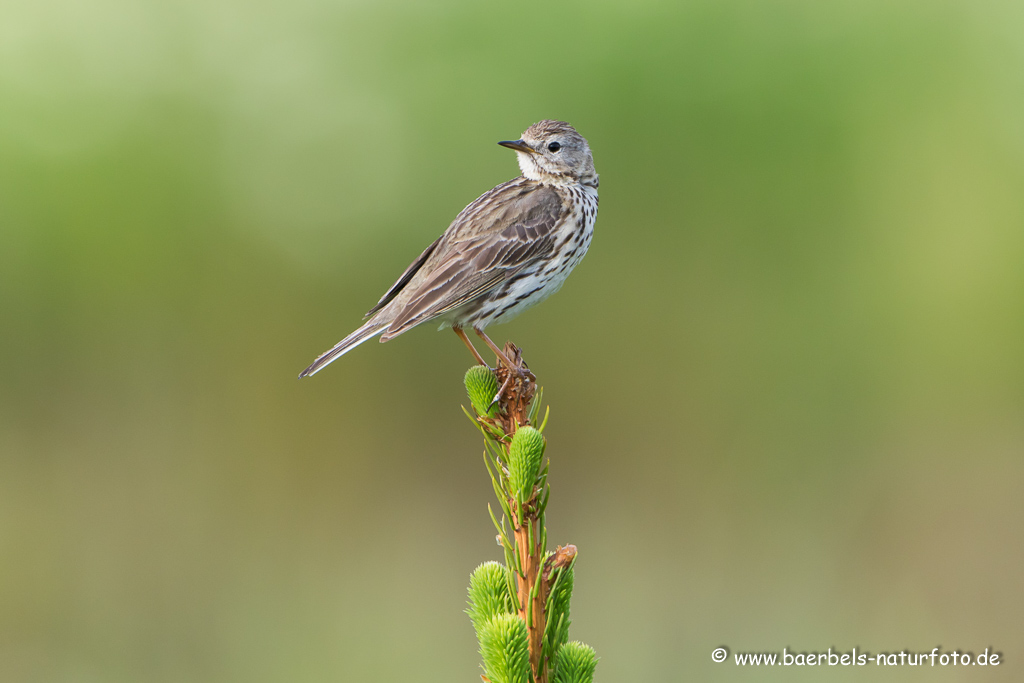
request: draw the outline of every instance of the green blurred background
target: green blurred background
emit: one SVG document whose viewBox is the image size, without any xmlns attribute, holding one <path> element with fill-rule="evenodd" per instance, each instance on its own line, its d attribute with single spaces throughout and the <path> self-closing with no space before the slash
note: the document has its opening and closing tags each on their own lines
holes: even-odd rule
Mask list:
<svg viewBox="0 0 1024 683">
<path fill-rule="evenodd" d="M 463 611 L 469 571 L 499 554 L 485 506 L 492 496 L 477 435 L 459 410 L 469 355 L 454 336 L 422 327 L 384 346 L 369 343 L 309 381 L 295 375 L 352 328 L 413 257 L 475 196 L 518 173 L 512 153 L 495 145 L 543 117 L 569 120 L 590 140 L 602 178 L 601 211 L 591 252 L 560 294 L 492 335 L 521 344 L 552 405 L 550 540 L 580 546 L 572 635 L 598 649 L 600 681 L 881 680 L 875 669 L 746 669 L 711 662 L 710 651 L 861 649 L 876 651 L 996 648 L 1007 662 L 997 669 L 891 669 L 884 680 L 1021 680 L 1024 548 L 1024 6 L 1017 2 L 747 0 L 568 4 L 441 2 L 15 0 L 0 18 L 0 680 L 7 682 L 476 681 L 479 672 L 472 628 Z"/>
</svg>

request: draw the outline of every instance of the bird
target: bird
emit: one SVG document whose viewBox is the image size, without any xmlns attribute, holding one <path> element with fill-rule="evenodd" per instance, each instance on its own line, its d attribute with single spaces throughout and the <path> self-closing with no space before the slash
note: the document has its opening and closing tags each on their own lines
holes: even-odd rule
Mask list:
<svg viewBox="0 0 1024 683">
<path fill-rule="evenodd" d="M 439 238 L 416 258 L 364 317 L 365 322 L 301 372 L 299 378 L 311 376 L 363 342 L 378 336 L 383 343 L 427 321 L 441 321 L 440 329 L 451 327 L 481 365 L 488 365 L 465 333 L 469 327 L 511 372 L 524 372 L 485 333 L 486 326 L 507 321 L 556 292 L 590 248 L 597 213 L 599 180 L 588 141 L 565 121 L 543 120 L 528 127 L 519 139 L 497 143 L 516 152 L 521 175 L 489 190 L 463 209 Z"/>
</svg>

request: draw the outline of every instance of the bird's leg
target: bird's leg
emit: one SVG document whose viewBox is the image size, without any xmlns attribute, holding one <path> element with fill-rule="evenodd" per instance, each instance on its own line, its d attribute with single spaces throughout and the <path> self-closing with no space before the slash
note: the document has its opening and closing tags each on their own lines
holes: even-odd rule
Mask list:
<svg viewBox="0 0 1024 683">
<path fill-rule="evenodd" d="M 520 372 L 521 370 L 508 357 L 481 329 L 474 327 L 476 333 L 495 354 L 499 362 L 503 363 L 510 372 Z"/>
<path fill-rule="evenodd" d="M 458 326 L 453 326 L 452 329 L 468 348 L 471 352 L 479 364 L 489 368 L 486 362 L 476 349 L 462 328 Z"/>
</svg>

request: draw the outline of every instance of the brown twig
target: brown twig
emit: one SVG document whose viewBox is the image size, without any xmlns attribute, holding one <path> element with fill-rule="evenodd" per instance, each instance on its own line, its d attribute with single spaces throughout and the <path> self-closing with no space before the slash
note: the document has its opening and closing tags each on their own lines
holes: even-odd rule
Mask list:
<svg viewBox="0 0 1024 683">
<path fill-rule="evenodd" d="M 546 683 L 547 677 L 546 667 L 542 666 L 541 655 L 546 622 L 545 610 L 548 594 L 548 584 L 540 579 L 544 550 L 541 544 L 541 534 L 540 523 L 534 508 L 527 504 L 522 514 L 523 523 L 519 524 L 517 519 L 513 529 L 516 547 L 523 572 L 518 578 L 519 617 L 526 623 L 527 629 L 531 668 L 537 683 Z"/>
<path fill-rule="evenodd" d="M 512 521 L 515 546 L 522 571 L 517 577 L 519 616 L 527 625 L 528 640 L 533 678 L 536 683 L 547 683 L 547 671 L 540 661 L 545 627 L 545 611 L 548 589 L 544 581 L 538 583 L 545 552 L 543 545 L 535 490 L 530 500 L 525 502 L 521 511 L 513 498 L 508 501 L 514 517 Z M 506 342 L 504 353 L 513 362 L 514 370 L 499 362 L 495 374 L 501 388 L 499 392 L 499 414 L 495 419 L 510 440 L 518 428 L 529 424 L 529 411 L 536 389 L 536 380 L 523 360 L 521 350 L 511 342 Z"/>
<path fill-rule="evenodd" d="M 513 342 L 507 342 L 504 349 L 505 355 L 515 364 L 515 370 L 511 370 L 502 363 L 497 364 L 495 375 L 500 387 L 498 404 L 500 408 L 499 413 L 495 420 L 510 439 L 518 427 L 529 424 L 529 410 L 536 391 L 536 379 L 523 359 L 521 351 Z"/>
</svg>

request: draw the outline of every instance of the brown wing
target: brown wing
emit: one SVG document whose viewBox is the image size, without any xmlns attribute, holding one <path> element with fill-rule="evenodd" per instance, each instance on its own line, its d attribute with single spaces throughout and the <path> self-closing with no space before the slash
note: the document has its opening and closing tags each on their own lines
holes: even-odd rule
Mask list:
<svg viewBox="0 0 1024 683">
<path fill-rule="evenodd" d="M 441 315 L 485 295 L 502 282 L 553 250 L 555 231 L 569 211 L 554 188 L 518 177 L 482 196 L 460 214 L 442 237 L 432 254 L 407 287 L 411 289 L 409 298 L 390 325 L 381 341 L 391 338 L 422 322 Z"/>
</svg>

